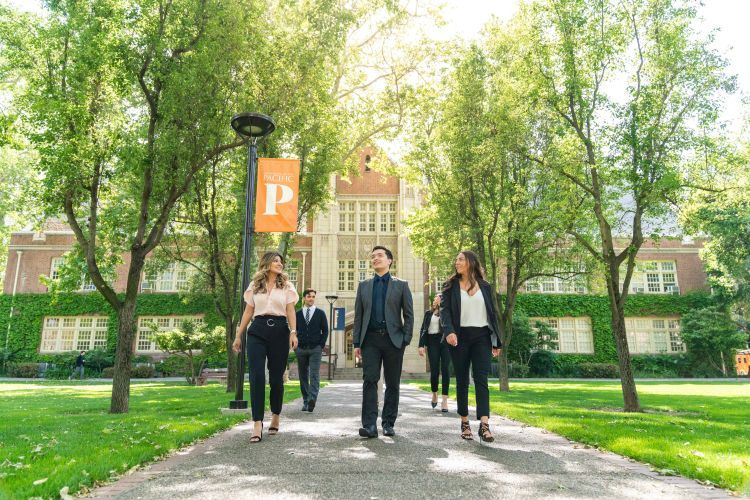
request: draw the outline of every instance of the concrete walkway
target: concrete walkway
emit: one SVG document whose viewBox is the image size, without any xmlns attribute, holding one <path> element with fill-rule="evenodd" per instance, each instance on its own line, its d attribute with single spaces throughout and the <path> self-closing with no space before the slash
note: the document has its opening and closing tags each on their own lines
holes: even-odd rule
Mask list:
<svg viewBox="0 0 750 500">
<path fill-rule="evenodd" d="M 402 386 L 400 411 L 395 438 L 361 439 L 358 434 L 362 384 L 337 382 L 322 389 L 314 414 L 302 413 L 300 400 L 286 405 L 282 415 L 280 434 L 273 436 L 264 435 L 261 443 L 249 444 L 251 424 L 244 423 L 106 487 L 94 490 L 93 496 L 132 499 L 315 498 L 398 499 L 421 498 L 617 498 L 728 498 L 727 493 L 683 478 L 659 476 L 644 466 L 615 455 L 585 448 L 548 432 L 495 416 L 490 420 L 497 441 L 489 445 L 459 439 L 459 421 L 452 401 L 450 413 L 444 414 L 429 407 L 430 395 L 410 386 Z M 476 436 L 476 422 L 471 422 Z"/>
</svg>

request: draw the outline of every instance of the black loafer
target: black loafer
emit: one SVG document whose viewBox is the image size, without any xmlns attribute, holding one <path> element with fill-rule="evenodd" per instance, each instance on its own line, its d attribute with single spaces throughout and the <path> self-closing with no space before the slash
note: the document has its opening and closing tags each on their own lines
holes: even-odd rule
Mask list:
<svg viewBox="0 0 750 500">
<path fill-rule="evenodd" d="M 361 437 L 370 438 L 377 438 L 378 434 L 377 429 L 375 425 L 369 425 L 371 426 L 361 427 L 359 430 L 359 434 Z"/>
<path fill-rule="evenodd" d="M 395 431 L 392 424 L 383 424 L 383 435 L 386 436 L 390 437 L 395 436 Z"/>
<path fill-rule="evenodd" d="M 314 409 L 316 404 L 316 400 L 311 400 L 308 402 L 307 409 L 308 412 L 313 412 Z"/>
</svg>

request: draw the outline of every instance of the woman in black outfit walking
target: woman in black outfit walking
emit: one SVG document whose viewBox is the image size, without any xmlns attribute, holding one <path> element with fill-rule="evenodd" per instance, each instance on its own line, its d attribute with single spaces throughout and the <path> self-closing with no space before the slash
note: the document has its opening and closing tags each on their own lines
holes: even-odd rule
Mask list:
<svg viewBox="0 0 750 500">
<path fill-rule="evenodd" d="M 430 379 L 432 394 L 432 408 L 437 407 L 439 379 L 442 373 L 442 402 L 441 409 L 443 413 L 448 412 L 448 399 L 450 379 L 449 362 L 450 355 L 447 344 L 443 340 L 440 329 L 439 319 L 440 299 L 439 293 L 433 301 L 431 309 L 426 311 L 420 331 L 419 348 L 419 355 L 424 357 L 426 345 L 431 374 Z"/>
<path fill-rule="evenodd" d="M 278 432 L 284 391 L 283 384 L 283 375 L 287 362 L 289 350 L 297 348 L 296 314 L 295 305 L 298 300 L 298 294 L 284 272 L 284 259 L 278 252 L 266 252 L 261 259 L 258 270 L 244 294 L 246 305 L 232 346 L 235 353 L 241 350 L 241 335 L 246 334 L 246 350 L 248 361 L 250 385 L 250 401 L 254 426 L 250 442 L 255 443 L 260 442 L 262 437 L 265 397 L 265 368 L 267 363 L 269 373 L 271 421 L 268 433 L 272 435 Z"/>
<path fill-rule="evenodd" d="M 495 440 L 489 428 L 489 396 L 488 377 L 492 357 L 499 356 L 501 332 L 492 286 L 486 281 L 483 270 L 475 253 L 470 251 L 461 251 L 455 259 L 455 274 L 447 281 L 443 291 L 440 313 L 442 330 L 450 351 L 456 375 L 456 388 L 457 410 L 461 420 L 461 438 L 468 440 L 473 439 L 468 417 L 468 391 L 470 366 L 473 374 L 476 400 L 477 417 L 480 421 L 478 433 L 481 441 L 490 442 Z"/>
</svg>

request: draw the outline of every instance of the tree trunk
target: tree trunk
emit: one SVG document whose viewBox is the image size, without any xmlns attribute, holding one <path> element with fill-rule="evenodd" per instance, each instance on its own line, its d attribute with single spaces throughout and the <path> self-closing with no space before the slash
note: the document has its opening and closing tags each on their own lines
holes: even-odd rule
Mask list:
<svg viewBox="0 0 750 500">
<path fill-rule="evenodd" d="M 726 365 L 724 357 L 723 351 L 720 351 L 721 363 L 721 369 L 724 377 L 727 377 L 727 372 Z"/>
<path fill-rule="evenodd" d="M 504 347 L 499 357 L 499 387 L 500 391 L 505 392 L 509 392 L 509 380 L 508 357 L 508 352 Z"/>
<path fill-rule="evenodd" d="M 135 300 L 124 302 L 118 313 L 118 333 L 115 358 L 115 362 L 113 374 L 112 391 L 110 413 L 127 413 L 129 408 L 130 378 L 134 336 L 136 327 L 135 318 Z"/>
<path fill-rule="evenodd" d="M 621 382 L 624 404 L 624 411 L 629 412 L 640 412 L 641 410 L 631 365 L 625 325 L 624 312 L 613 299 L 611 292 L 610 294 L 611 323 L 617 350 Z"/>
</svg>

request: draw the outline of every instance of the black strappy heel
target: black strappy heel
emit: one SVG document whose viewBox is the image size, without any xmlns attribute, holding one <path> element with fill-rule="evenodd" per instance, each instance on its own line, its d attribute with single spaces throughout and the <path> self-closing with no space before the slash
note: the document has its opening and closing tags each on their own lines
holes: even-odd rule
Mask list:
<svg viewBox="0 0 750 500">
<path fill-rule="evenodd" d="M 473 434 L 472 434 L 469 421 L 465 421 L 461 421 L 461 438 L 465 440 L 473 440 Z"/>
<path fill-rule="evenodd" d="M 491 434 L 488 423 L 480 422 L 478 433 L 481 440 L 482 441 L 490 443 L 494 441 L 495 437 Z"/>
</svg>

